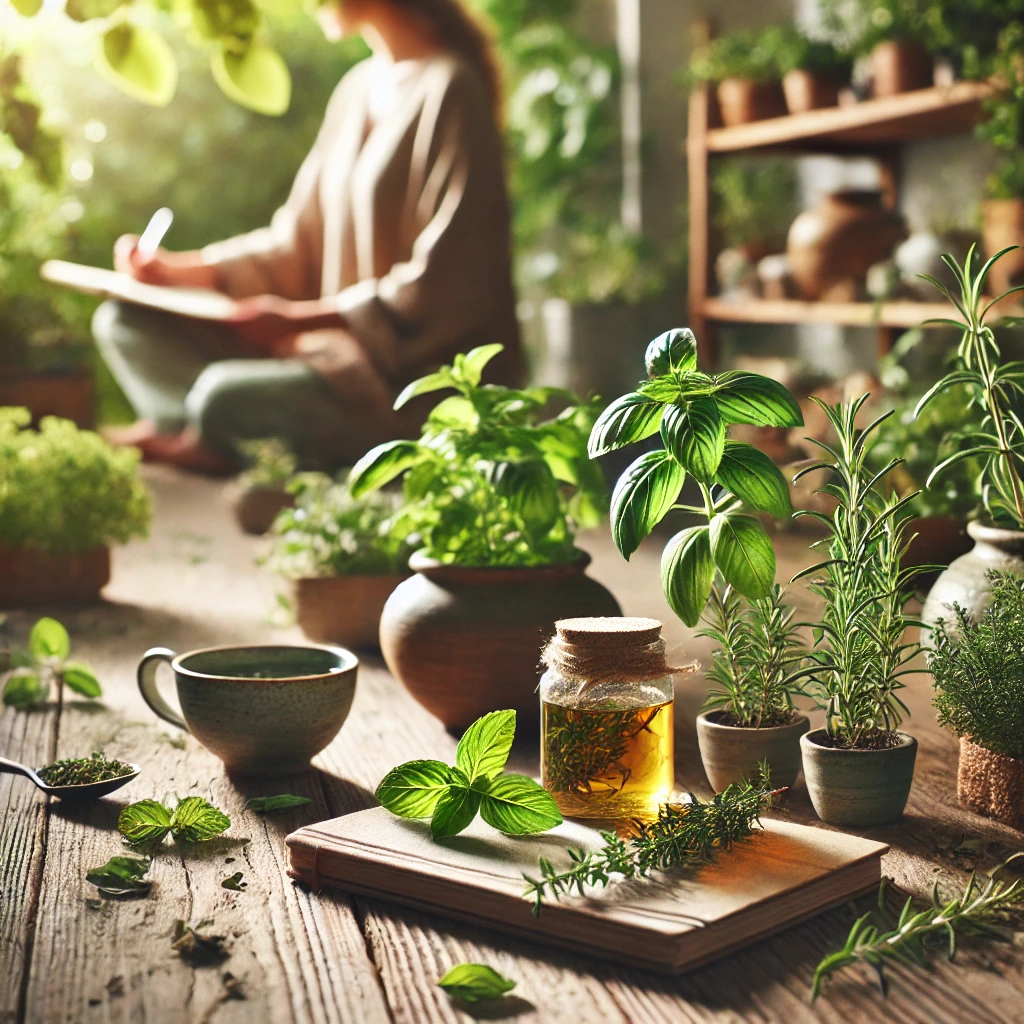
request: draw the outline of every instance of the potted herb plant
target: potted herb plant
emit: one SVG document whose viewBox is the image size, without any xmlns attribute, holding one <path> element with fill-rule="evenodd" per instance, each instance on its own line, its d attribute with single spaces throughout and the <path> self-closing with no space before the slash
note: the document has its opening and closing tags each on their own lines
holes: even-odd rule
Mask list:
<svg viewBox="0 0 1024 1024">
<path fill-rule="evenodd" d="M 794 26 L 779 42 L 777 62 L 788 112 L 794 114 L 838 105 L 840 88 L 849 83 L 853 62 L 852 55 L 839 49 L 829 41 L 813 39 Z"/>
<path fill-rule="evenodd" d="M 247 440 L 240 445 L 243 456 L 249 461 L 249 466 L 228 489 L 228 496 L 240 527 L 248 534 L 262 535 L 269 531 L 279 512 L 294 505 L 294 498 L 286 486 L 296 471 L 296 459 L 282 440 L 274 438 Z"/>
<path fill-rule="evenodd" d="M 934 278 L 929 278 L 954 307 L 960 318 L 938 321 L 958 327 L 962 333 L 953 370 L 937 382 L 918 402 L 917 413 L 921 414 L 947 389 L 962 385 L 971 397 L 967 411 L 976 410 L 962 432 L 963 446 L 934 467 L 926 483 L 929 488 L 961 460 L 977 459 L 982 465 L 979 481 L 985 518 L 970 523 L 967 529 L 976 546 L 950 564 L 932 587 L 921 614 L 927 627 L 948 616 L 952 604 L 959 604 L 971 617 L 978 618 L 989 599 L 989 569 L 1024 572 L 1024 478 L 1021 468 L 1024 451 L 1024 435 L 1016 407 L 1024 384 L 1024 372 L 1019 363 L 1004 363 L 995 335 L 985 318 L 994 306 L 1008 295 L 1024 290 L 1024 286 L 1014 287 L 991 299 L 984 297 L 984 286 L 991 270 L 1008 250 L 996 253 L 975 271 L 973 245 L 961 267 L 949 254 L 942 258 L 957 279 L 957 296 Z"/>
<path fill-rule="evenodd" d="M 836 439 L 834 446 L 814 440 L 826 456 L 800 472 L 827 471 L 829 481 L 823 489 L 838 502 L 832 516 L 806 510 L 795 514 L 816 519 L 829 533 L 815 545 L 823 549 L 827 558 L 797 575 L 811 578 L 810 589 L 824 602 L 807 668 L 798 671 L 826 718 L 825 727 L 806 733 L 800 740 L 805 780 L 814 809 L 822 821 L 839 826 L 864 827 L 900 819 L 909 794 L 917 751 L 917 740 L 898 729 L 906 708 L 899 696 L 903 676 L 916 670 L 910 663 L 921 648 L 903 636 L 912 623 L 905 613 L 915 571 L 902 565 L 909 542 L 905 509 L 913 497 L 884 492 L 886 476 L 899 464 L 896 459 L 876 473 L 867 467 L 867 453 L 880 424 L 891 411 L 859 430 L 855 419 L 869 396 L 864 397 L 832 407 L 816 402 L 828 418 Z"/>
<path fill-rule="evenodd" d="M 574 546 L 576 529 L 599 524 L 605 513 L 604 475 L 587 457 L 587 439 L 596 411 L 569 393 L 547 388 L 514 389 L 479 383 L 484 367 L 503 347 L 489 344 L 455 358 L 454 363 L 408 385 L 396 400 L 396 409 L 418 395 L 449 389 L 457 393 L 442 400 L 429 415 L 419 440 L 395 440 L 376 447 L 359 460 L 348 480 L 356 500 L 397 478 L 404 477 L 404 503 L 394 522 L 419 537 L 420 547 L 408 563 L 416 575 L 399 585 L 385 605 L 380 628 L 381 648 L 389 668 L 415 698 L 451 728 L 465 728 L 483 713 L 507 707 L 536 720 L 539 651 L 559 618 L 621 614 L 617 602 L 605 588 L 584 574 L 590 558 Z M 555 416 L 548 411 L 557 402 L 567 406 Z"/>
<path fill-rule="evenodd" d="M 22 408 L 0 409 L 0 606 L 23 607 L 49 602 L 79 602 L 95 599 L 110 577 L 109 545 L 147 534 L 150 513 L 149 497 L 138 475 L 139 454 L 134 449 L 113 449 L 94 432 L 79 430 L 72 422 L 47 416 L 37 430 L 29 429 L 30 413 Z"/>
<path fill-rule="evenodd" d="M 263 563 L 290 581 L 290 596 L 299 626 L 310 640 L 320 643 L 334 643 L 357 649 L 378 646 L 379 621 L 387 598 L 407 576 L 410 551 L 407 534 L 395 520 L 400 504 L 397 494 L 377 493 L 353 500 L 346 481 L 335 481 L 325 474 L 308 473 L 295 476 L 288 487 L 295 506 L 281 511 L 273 524 L 270 550 Z"/>
<path fill-rule="evenodd" d="M 973 812 L 991 817 L 1019 829 L 1024 827 L 1024 577 L 1015 573 L 989 572 L 992 601 L 978 618 L 971 617 L 962 607 L 954 606 L 955 628 L 947 630 L 942 620 L 937 624 L 928 661 L 935 689 L 934 701 L 940 723 L 951 727 L 959 737 L 960 749 L 957 792 L 960 804 Z"/>
<path fill-rule="evenodd" d="M 706 676 L 714 685 L 696 722 L 699 748 L 706 775 L 716 793 L 754 776 L 761 761 L 769 763 L 773 784 L 780 789 L 793 786 L 801 766 L 800 737 L 811 728 L 808 718 L 795 709 L 793 697 L 802 691 L 797 674 L 807 655 L 794 616 L 794 609 L 784 603 L 784 591 L 776 584 L 765 598 L 747 602 L 729 588 L 714 587 L 704 615 L 705 627 L 699 635 L 713 639 L 718 645 Z"/>
</svg>

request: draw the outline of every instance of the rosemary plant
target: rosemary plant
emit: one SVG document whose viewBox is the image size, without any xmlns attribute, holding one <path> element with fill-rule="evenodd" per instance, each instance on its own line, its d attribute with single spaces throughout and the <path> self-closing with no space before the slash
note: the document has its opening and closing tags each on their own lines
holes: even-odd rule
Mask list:
<svg viewBox="0 0 1024 1024">
<path fill-rule="evenodd" d="M 886 964 L 897 962 L 911 966 L 927 967 L 929 952 L 941 942 L 947 948 L 949 960 L 954 956 L 959 935 L 977 935 L 1008 942 L 1013 935 L 999 925 L 1008 911 L 1018 909 L 1024 904 L 1024 878 L 1007 883 L 990 876 L 982 885 L 973 872 L 962 893 L 946 901 L 940 899 L 937 881 L 932 894 L 932 906 L 915 912 L 912 898 L 907 899 L 895 927 L 886 931 L 871 922 L 872 912 L 859 917 L 852 927 L 844 947 L 821 961 L 813 975 L 812 1000 L 819 995 L 824 981 L 844 967 L 864 963 L 874 967 L 883 996 L 887 990 L 884 968 Z M 884 913 L 887 880 L 883 879 L 879 892 L 879 910 Z"/>
<path fill-rule="evenodd" d="M 709 692 L 703 708 L 722 712 L 721 724 L 754 728 L 781 726 L 791 723 L 795 714 L 793 696 L 803 690 L 794 674 L 806 660 L 807 653 L 794 620 L 795 610 L 783 602 L 785 592 L 776 584 L 768 596 L 753 602 L 746 602 L 728 586 L 724 590 L 714 587 L 705 612 L 705 627 L 699 635 L 716 641 L 720 647 L 713 653 L 707 679 L 717 686 Z"/>
<path fill-rule="evenodd" d="M 815 641 L 808 666 L 794 675 L 809 679 L 808 690 L 826 714 L 827 735 L 834 746 L 883 749 L 894 744 L 896 730 L 908 709 L 899 696 L 904 675 L 922 670 L 910 665 L 921 645 L 903 639 L 907 626 L 916 623 L 905 615 L 905 607 L 912 593 L 912 579 L 922 568 L 902 569 L 901 561 L 912 539 L 907 530 L 906 507 L 917 492 L 901 497 L 884 493 L 884 477 L 901 463 L 895 458 L 878 472 L 867 470 L 866 460 L 873 433 L 892 412 L 881 416 L 861 431 L 856 426 L 857 416 L 869 395 L 833 407 L 817 402 L 829 420 L 837 439 L 835 447 L 813 440 L 829 457 L 808 465 L 798 475 L 817 470 L 829 471 L 831 479 L 821 490 L 839 503 L 831 517 L 817 511 L 800 511 L 795 515 L 812 517 L 826 526 L 830 534 L 815 545 L 826 549 L 827 558 L 794 577 L 811 577 L 810 589 L 822 599 L 825 608 L 814 630 Z"/>
<path fill-rule="evenodd" d="M 963 459 L 975 457 L 985 459 L 981 476 L 983 505 L 993 521 L 1024 530 L 1024 485 L 1021 478 L 1024 461 L 1024 424 L 1012 406 L 1024 393 L 1024 362 L 1001 363 L 1001 353 L 992 330 L 984 321 L 996 303 L 1010 294 L 1024 290 L 1024 285 L 1013 287 L 982 306 L 983 285 L 994 263 L 1017 246 L 1006 248 L 992 256 L 975 274 L 972 269 L 976 248 L 972 245 L 962 267 L 948 254 L 941 257 L 955 276 L 960 294 L 955 297 L 942 283 L 926 275 L 922 275 L 938 288 L 959 313 L 961 320 L 939 319 L 932 321 L 958 327 L 962 333 L 956 356 L 956 367 L 935 384 L 918 402 L 915 415 L 919 414 L 939 393 L 955 385 L 965 385 L 970 395 L 970 405 L 980 410 L 981 420 L 976 429 L 964 431 L 961 438 L 970 442 L 935 466 L 928 478 L 926 487 L 948 468 Z"/>
<path fill-rule="evenodd" d="M 754 779 L 742 785 L 732 785 L 705 803 L 691 795 L 688 803 L 662 805 L 657 820 L 647 824 L 637 822 L 635 835 L 625 840 L 613 832 L 601 832 L 605 844 L 597 851 L 586 853 L 579 849 L 568 849 L 572 865 L 560 871 L 546 858 L 539 859 L 541 878 L 524 875 L 527 885 L 526 894 L 534 899 L 533 915 L 539 915 L 545 895 L 555 899 L 574 892 L 583 894 L 589 885 L 607 886 L 615 875 L 625 879 L 646 878 L 652 871 L 679 868 L 695 869 L 712 861 L 718 852 L 751 835 L 759 821 L 759 815 L 771 802 L 773 795 L 767 763 L 762 762 Z"/>
</svg>

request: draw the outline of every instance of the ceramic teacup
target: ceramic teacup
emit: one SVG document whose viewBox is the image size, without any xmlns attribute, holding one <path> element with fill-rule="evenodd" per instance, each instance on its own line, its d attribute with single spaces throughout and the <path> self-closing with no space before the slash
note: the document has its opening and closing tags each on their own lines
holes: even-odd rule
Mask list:
<svg viewBox="0 0 1024 1024">
<path fill-rule="evenodd" d="M 358 663 L 356 656 L 344 648 L 322 645 L 253 645 L 213 647 L 180 654 L 163 647 L 147 651 L 138 668 L 138 685 L 147 704 L 160 718 L 191 733 L 204 746 L 221 759 L 229 772 L 244 775 L 273 775 L 306 771 L 312 758 L 329 744 L 347 718 L 354 698 Z M 172 665 L 181 712 L 177 713 L 159 693 L 156 682 L 157 668 L 163 661 Z"/>
</svg>

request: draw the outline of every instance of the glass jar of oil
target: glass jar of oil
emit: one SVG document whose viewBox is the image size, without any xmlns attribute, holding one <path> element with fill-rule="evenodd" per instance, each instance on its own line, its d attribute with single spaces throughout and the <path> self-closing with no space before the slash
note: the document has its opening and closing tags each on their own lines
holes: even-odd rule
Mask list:
<svg viewBox="0 0 1024 1024">
<path fill-rule="evenodd" d="M 543 786 L 551 793 L 563 815 L 578 818 L 654 820 L 660 805 L 669 801 L 674 785 L 674 676 L 666 661 L 660 621 L 645 618 L 607 617 L 560 620 L 542 658 L 548 667 L 540 683 L 542 725 L 541 752 Z"/>
</svg>

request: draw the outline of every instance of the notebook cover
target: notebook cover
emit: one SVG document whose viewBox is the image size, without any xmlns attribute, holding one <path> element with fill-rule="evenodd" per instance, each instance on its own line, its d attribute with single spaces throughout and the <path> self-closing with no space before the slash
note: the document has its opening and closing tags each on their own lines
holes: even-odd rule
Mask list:
<svg viewBox="0 0 1024 1024">
<path fill-rule="evenodd" d="M 524 873 L 539 877 L 538 858 L 545 855 L 557 866 L 569 866 L 567 847 L 598 848 L 602 844 L 597 830 L 570 821 L 541 836 L 505 837 L 478 819 L 463 833 L 435 844 L 426 822 L 403 820 L 378 807 L 305 827 L 287 837 L 290 875 L 318 889 L 326 886 L 380 898 L 551 944 L 654 970 L 677 974 L 878 887 L 883 844 L 856 836 L 765 818 L 763 829 L 718 858 L 717 862 L 691 874 L 663 873 L 646 880 L 624 881 L 578 896 L 546 901 L 538 918 L 531 915 L 532 902 L 524 896 Z"/>
</svg>

